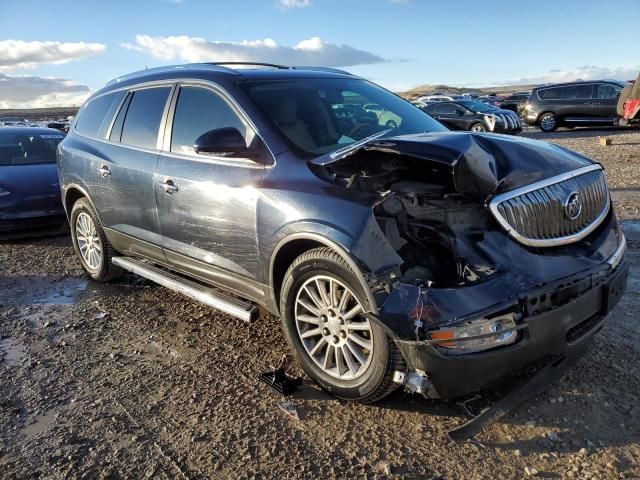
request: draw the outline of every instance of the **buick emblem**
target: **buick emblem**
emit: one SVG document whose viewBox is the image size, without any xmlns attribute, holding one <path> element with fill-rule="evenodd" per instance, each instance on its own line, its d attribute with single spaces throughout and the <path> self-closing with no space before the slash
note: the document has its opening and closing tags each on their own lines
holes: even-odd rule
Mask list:
<svg viewBox="0 0 640 480">
<path fill-rule="evenodd" d="M 566 217 L 570 220 L 575 220 L 580 214 L 582 210 L 582 203 L 579 196 L 577 192 L 571 192 L 567 197 L 564 203 L 564 212 Z"/>
</svg>

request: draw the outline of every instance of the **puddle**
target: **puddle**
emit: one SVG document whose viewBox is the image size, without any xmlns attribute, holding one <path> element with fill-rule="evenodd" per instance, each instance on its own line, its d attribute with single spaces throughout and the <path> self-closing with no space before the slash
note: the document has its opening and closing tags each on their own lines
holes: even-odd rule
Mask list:
<svg viewBox="0 0 640 480">
<path fill-rule="evenodd" d="M 22 345 L 13 342 L 12 338 L 7 338 L 0 341 L 0 358 L 9 365 L 13 365 L 22 361 L 26 354 Z"/>
<path fill-rule="evenodd" d="M 34 303 L 53 304 L 62 304 L 62 305 L 74 303 L 75 299 L 87 289 L 87 280 L 83 279 L 66 279 L 62 281 L 54 283 L 52 291 L 48 289 L 43 292 L 39 295 L 35 295 L 34 299 Z"/>
<path fill-rule="evenodd" d="M 39 415 L 34 418 L 35 421 L 21 429 L 21 433 L 25 435 L 27 441 L 42 432 L 46 431 L 55 420 L 55 415 L 53 411 L 49 411 L 44 413 L 43 415 Z"/>
<path fill-rule="evenodd" d="M 621 226 L 624 232 L 628 235 L 632 233 L 635 234 L 640 234 L 640 221 L 634 221 L 628 220 L 630 221 L 623 221 L 621 222 Z"/>
<path fill-rule="evenodd" d="M 11 296 L 6 296 L 0 295 L 0 303 L 12 305 L 28 305 L 32 304 L 55 305 L 69 305 L 74 303 L 87 289 L 88 280 L 80 278 L 68 278 L 58 281 L 53 280 L 46 277 L 21 277 L 14 279 L 9 279 L 9 284 L 6 290 Z"/>
</svg>

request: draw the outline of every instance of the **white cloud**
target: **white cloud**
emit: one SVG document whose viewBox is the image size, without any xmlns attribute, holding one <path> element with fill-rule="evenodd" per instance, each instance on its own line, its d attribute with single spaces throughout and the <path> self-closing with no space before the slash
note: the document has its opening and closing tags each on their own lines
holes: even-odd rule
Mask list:
<svg viewBox="0 0 640 480">
<path fill-rule="evenodd" d="M 607 79 L 628 80 L 637 78 L 640 69 L 640 65 L 615 66 L 603 67 L 585 65 L 572 70 L 555 69 L 543 74 L 525 77 L 500 83 L 515 84 L 538 84 L 568 82 L 579 80 L 588 80 Z"/>
<path fill-rule="evenodd" d="M 311 0 L 278 0 L 278 3 L 281 7 L 286 8 L 302 8 L 307 7 L 311 5 Z"/>
<path fill-rule="evenodd" d="M 22 68 L 33 68 L 43 63 L 61 64 L 80 59 L 85 57 L 102 53 L 106 48 L 105 44 L 78 42 L 32 41 L 12 40 L 0 40 L 0 71 L 7 71 Z"/>
<path fill-rule="evenodd" d="M 147 35 L 136 35 L 135 43 L 122 45 L 127 49 L 145 52 L 160 60 L 167 61 L 178 59 L 188 62 L 266 62 L 289 65 L 322 66 L 340 67 L 365 64 L 381 63 L 387 61 L 378 55 L 349 46 L 332 44 L 315 37 L 300 42 L 292 47 L 279 45 L 272 39 L 237 42 L 209 41 L 202 38 L 183 36 L 155 37 Z"/>
<path fill-rule="evenodd" d="M 88 87 L 71 80 L 52 77 L 44 77 L 25 75 L 10 75 L 0 73 L 0 108 L 33 108 L 63 106 L 80 106 L 91 92 Z"/>
</svg>

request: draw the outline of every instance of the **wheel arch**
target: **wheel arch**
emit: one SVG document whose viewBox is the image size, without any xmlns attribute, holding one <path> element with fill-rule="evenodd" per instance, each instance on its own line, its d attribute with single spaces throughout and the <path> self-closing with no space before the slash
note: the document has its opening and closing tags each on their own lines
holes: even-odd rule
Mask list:
<svg viewBox="0 0 640 480">
<path fill-rule="evenodd" d="M 539 127 L 540 125 L 540 119 L 546 114 L 550 114 L 554 115 L 557 121 L 560 122 L 561 117 L 556 113 L 551 110 L 545 110 L 538 114 L 538 115 L 536 119 L 535 125 Z"/>
<path fill-rule="evenodd" d="M 300 232 L 289 235 L 282 239 L 276 246 L 271 257 L 269 272 L 269 279 L 273 292 L 276 309 L 279 309 L 280 293 L 286 271 L 294 260 L 303 253 L 309 250 L 320 247 L 328 247 L 341 256 L 355 274 L 362 286 L 367 296 L 367 300 L 371 308 L 371 313 L 377 316 L 378 310 L 377 305 L 365 278 L 357 262 L 347 249 L 336 242 L 320 234 L 309 232 L 304 233 Z"/>
<path fill-rule="evenodd" d="M 70 218 L 71 210 L 76 201 L 82 198 L 87 198 L 95 212 L 99 216 L 94 204 L 93 203 L 86 190 L 82 186 L 75 184 L 71 184 L 66 186 L 64 193 L 63 204 L 65 210 L 68 218 Z"/>
</svg>

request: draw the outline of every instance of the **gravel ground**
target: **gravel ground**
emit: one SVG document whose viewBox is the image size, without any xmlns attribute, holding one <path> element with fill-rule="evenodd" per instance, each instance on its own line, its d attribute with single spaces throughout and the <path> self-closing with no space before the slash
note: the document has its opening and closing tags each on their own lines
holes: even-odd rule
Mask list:
<svg viewBox="0 0 640 480">
<path fill-rule="evenodd" d="M 533 475 L 545 478 L 620 478 L 640 476 L 640 410 L 638 406 L 640 349 L 638 319 L 640 312 L 640 195 L 640 132 L 572 130 L 548 135 L 532 132 L 525 136 L 547 139 L 585 153 L 604 163 L 617 209 L 627 233 L 632 270 L 627 292 L 587 355 L 560 382 L 480 433 L 472 443 L 452 444 L 445 432 L 465 420 L 455 402 L 430 401 L 398 392 L 379 404 L 365 406 L 338 401 L 324 393 L 307 380 L 293 398 L 301 418 L 292 420 L 277 408 L 278 396 L 256 380 L 257 373 L 277 363 L 287 349 L 277 319 L 267 314 L 249 326 L 133 276 L 111 285 L 89 283 L 83 275 L 66 236 L 0 243 L 0 478 L 351 478 L 355 477 L 476 479 L 521 478 Z M 597 135 L 611 136 L 613 146 L 597 146 Z"/>
</svg>

